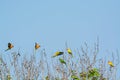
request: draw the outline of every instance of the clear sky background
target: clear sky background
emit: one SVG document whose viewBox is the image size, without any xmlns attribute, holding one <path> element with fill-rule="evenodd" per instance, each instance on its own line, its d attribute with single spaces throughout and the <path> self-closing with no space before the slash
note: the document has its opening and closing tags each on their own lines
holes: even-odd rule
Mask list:
<svg viewBox="0 0 120 80">
<path fill-rule="evenodd" d="M 93 46 L 96 41 L 97 37 L 98 36 L 99 36 L 100 44 L 100 51 L 105 53 L 100 53 L 103 55 L 108 54 L 107 49 L 110 53 L 111 51 L 116 52 L 116 50 L 120 51 L 120 0 L 0 0 L 0 50 L 2 54 L 7 47 L 7 43 L 10 42 L 14 44 L 14 50 L 18 50 L 20 47 L 21 51 L 27 52 L 31 52 L 34 47 L 34 43 L 36 42 L 40 43 L 41 47 L 41 48 L 45 48 L 49 53 L 47 54 L 51 54 L 56 51 L 65 48 L 65 43 L 67 40 L 68 46 L 69 46 L 74 49 L 79 48 L 85 43 L 83 42 L 87 42 L 89 46 Z"/>
</svg>

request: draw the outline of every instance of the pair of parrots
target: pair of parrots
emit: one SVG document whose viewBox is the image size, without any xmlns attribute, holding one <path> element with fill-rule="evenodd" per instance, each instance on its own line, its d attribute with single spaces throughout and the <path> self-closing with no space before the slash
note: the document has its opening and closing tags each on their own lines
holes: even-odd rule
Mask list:
<svg viewBox="0 0 120 80">
<path fill-rule="evenodd" d="M 51 57 L 55 57 L 63 54 L 65 52 L 58 51 Z M 67 50 L 68 54 L 72 55 L 72 52 L 70 48 L 67 48 Z"/>
<path fill-rule="evenodd" d="M 4 51 L 7 51 L 13 48 L 14 47 L 12 43 L 9 42 L 8 44 L 8 48 Z M 35 43 L 35 49 L 36 51 L 39 47 L 40 49 L 40 45 L 37 43 Z"/>
</svg>

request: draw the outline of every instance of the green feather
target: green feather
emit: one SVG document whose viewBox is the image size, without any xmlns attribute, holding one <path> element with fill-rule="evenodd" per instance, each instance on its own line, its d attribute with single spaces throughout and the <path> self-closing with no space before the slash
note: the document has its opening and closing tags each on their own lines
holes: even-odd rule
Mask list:
<svg viewBox="0 0 120 80">
<path fill-rule="evenodd" d="M 61 58 L 59 58 L 59 60 L 62 64 L 66 64 L 66 62 Z"/>
</svg>

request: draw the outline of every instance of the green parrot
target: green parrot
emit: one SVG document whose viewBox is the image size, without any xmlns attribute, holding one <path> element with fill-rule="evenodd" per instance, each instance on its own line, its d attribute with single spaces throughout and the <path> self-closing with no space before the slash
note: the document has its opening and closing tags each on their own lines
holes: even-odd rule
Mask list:
<svg viewBox="0 0 120 80">
<path fill-rule="evenodd" d="M 59 58 L 60 63 L 65 64 L 66 66 L 66 62 L 61 58 Z"/>
<path fill-rule="evenodd" d="M 63 55 L 64 52 L 60 52 L 58 51 L 51 57 L 57 57 L 55 56 Z"/>
</svg>

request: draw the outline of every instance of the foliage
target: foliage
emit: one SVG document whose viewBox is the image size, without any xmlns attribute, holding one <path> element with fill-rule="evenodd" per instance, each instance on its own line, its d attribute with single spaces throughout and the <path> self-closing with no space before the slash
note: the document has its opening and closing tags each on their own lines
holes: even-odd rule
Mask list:
<svg viewBox="0 0 120 80">
<path fill-rule="evenodd" d="M 89 48 L 87 44 L 85 42 L 85 45 L 80 48 L 82 49 L 78 49 L 73 52 L 72 53 L 73 56 L 69 55 L 67 51 L 66 50 L 62 52 L 58 52 L 53 55 L 51 59 L 51 55 L 47 55 L 45 49 L 39 51 L 35 50 L 35 53 L 27 55 L 26 56 L 19 52 L 11 52 L 10 50 L 10 54 L 6 54 L 7 56 L 0 55 L 0 80 L 118 80 L 118 78 L 119 76 L 117 72 L 118 68 L 117 68 L 119 64 L 120 60 L 119 59 L 119 54 L 115 59 L 113 54 L 112 57 L 115 67 L 111 67 L 107 64 L 106 59 L 102 58 L 99 59 L 98 57 L 99 51 L 99 47 L 98 43 L 96 44 L 95 44 L 94 48 Z"/>
</svg>

